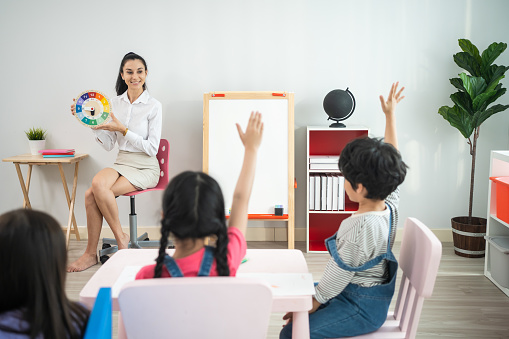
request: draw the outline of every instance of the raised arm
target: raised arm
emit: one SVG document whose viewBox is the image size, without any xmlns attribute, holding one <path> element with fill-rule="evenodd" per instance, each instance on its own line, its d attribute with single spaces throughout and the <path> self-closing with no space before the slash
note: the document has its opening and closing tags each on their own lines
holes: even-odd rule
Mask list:
<svg viewBox="0 0 509 339">
<path fill-rule="evenodd" d="M 234 191 L 230 216 L 229 221 L 229 227 L 237 227 L 244 235 L 246 231 L 248 218 L 247 217 L 248 204 L 252 189 L 254 178 L 256 165 L 256 161 L 258 149 L 261 142 L 263 131 L 263 125 L 260 112 L 252 112 L 245 132 L 243 132 L 239 124 L 236 124 L 239 135 L 245 149 L 243 163 L 239 177 Z"/>
<path fill-rule="evenodd" d="M 398 103 L 405 97 L 400 95 L 404 91 L 404 86 L 398 91 L 399 82 L 397 82 L 392 84 L 387 100 L 386 102 L 381 94 L 380 98 L 382 109 L 386 117 L 386 123 L 384 140 L 385 142 L 393 145 L 398 150 L 398 142 L 397 138 L 396 125 L 395 110 Z"/>
</svg>

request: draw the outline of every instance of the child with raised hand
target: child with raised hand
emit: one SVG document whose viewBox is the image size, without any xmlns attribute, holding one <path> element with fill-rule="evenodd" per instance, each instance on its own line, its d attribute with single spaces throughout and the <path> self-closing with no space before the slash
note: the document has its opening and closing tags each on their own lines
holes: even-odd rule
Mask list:
<svg viewBox="0 0 509 339">
<path fill-rule="evenodd" d="M 340 155 L 339 168 L 345 179 L 345 190 L 351 200 L 359 204 L 358 210 L 350 217 L 344 220 L 336 233 L 324 242 L 331 256 L 320 281 L 315 287 L 313 306 L 309 312 L 310 338 L 334 338 L 355 336 L 375 331 L 385 322 L 389 306 L 394 293 L 397 262 L 391 250 L 393 245 L 398 222 L 399 186 L 404 180 L 407 168 L 398 150 L 395 114 L 396 105 L 405 97 L 400 95 L 404 88 L 398 91 L 398 83 L 393 83 L 387 100 L 380 96 L 381 106 L 386 118 L 385 135 L 384 140 L 368 138 L 356 139 L 347 144 Z M 280 338 L 291 338 L 292 326 L 291 322 L 292 314 L 288 313 L 282 318 L 289 321 L 280 334 Z"/>
<path fill-rule="evenodd" d="M 234 192 L 228 227 L 226 225 L 224 199 L 218 183 L 210 176 L 202 172 L 185 171 L 171 180 L 164 193 L 162 207 L 163 211 L 159 254 L 155 264 L 143 267 L 136 275 L 136 279 L 142 279 L 166 277 L 199 276 L 234 276 L 246 252 L 247 247 L 245 237 L 247 225 L 247 210 L 255 173 L 257 153 L 263 133 L 263 125 L 260 112 L 252 112 L 245 133 L 237 123 L 237 129 L 245 150 L 242 168 Z M 172 257 L 165 253 L 170 235 L 174 237 L 175 251 Z M 212 239 L 215 247 L 206 245 L 206 239 Z"/>
<path fill-rule="evenodd" d="M 89 311 L 83 306 L 68 299 L 65 290 L 67 251 L 64 235 L 58 222 L 51 216 L 43 212 L 26 209 L 18 209 L 0 215 L 0 292 L 0 338 L 24 339 L 31 338 L 72 339 L 82 338 L 84 334 L 89 315 Z"/>
</svg>

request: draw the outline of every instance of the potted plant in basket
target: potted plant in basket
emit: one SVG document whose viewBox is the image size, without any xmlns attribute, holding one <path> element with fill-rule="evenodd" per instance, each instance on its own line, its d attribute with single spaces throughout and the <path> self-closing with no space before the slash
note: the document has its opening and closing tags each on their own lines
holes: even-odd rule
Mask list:
<svg viewBox="0 0 509 339">
<path fill-rule="evenodd" d="M 462 72 L 458 78 L 449 79 L 451 83 L 458 91 L 449 96 L 454 103 L 453 107 L 441 106 L 438 113 L 462 134 L 466 139 L 470 149 L 471 161 L 471 174 L 468 216 L 456 217 L 451 219 L 455 251 L 457 255 L 468 257 L 484 257 L 485 242 L 483 237 L 486 231 L 486 218 L 472 217 L 472 211 L 477 140 L 479 136 L 481 124 L 494 114 L 506 110 L 509 105 L 490 105 L 507 91 L 500 82 L 509 67 L 492 64 L 507 47 L 507 43 L 493 43 L 480 54 L 478 48 L 466 39 L 459 39 L 459 45 L 462 51 L 453 55 L 455 63 L 469 73 Z"/>
<path fill-rule="evenodd" d="M 32 155 L 38 155 L 40 150 L 46 149 L 45 148 L 45 143 L 46 139 L 47 131 L 41 128 L 37 128 L 33 127 L 34 128 L 30 128 L 27 132 L 26 130 L 25 133 L 29 141 L 30 150 Z"/>
</svg>

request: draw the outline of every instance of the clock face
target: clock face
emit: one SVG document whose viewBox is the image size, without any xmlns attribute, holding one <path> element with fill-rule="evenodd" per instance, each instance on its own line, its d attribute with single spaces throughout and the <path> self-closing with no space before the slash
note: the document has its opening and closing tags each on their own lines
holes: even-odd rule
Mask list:
<svg viewBox="0 0 509 339">
<path fill-rule="evenodd" d="M 111 120 L 110 117 L 111 107 L 109 99 L 105 95 L 98 91 L 86 91 L 81 93 L 76 100 L 76 116 L 81 123 L 89 127 L 95 127 L 107 123 Z"/>
</svg>

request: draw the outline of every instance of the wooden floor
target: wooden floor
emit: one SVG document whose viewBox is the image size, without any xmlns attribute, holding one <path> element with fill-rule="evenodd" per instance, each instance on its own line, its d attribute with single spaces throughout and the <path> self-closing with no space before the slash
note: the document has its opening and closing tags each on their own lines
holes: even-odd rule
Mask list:
<svg viewBox="0 0 509 339">
<path fill-rule="evenodd" d="M 452 243 L 443 243 L 443 255 L 436 283 L 432 297 L 424 302 L 417 338 L 421 339 L 436 338 L 466 338 L 470 339 L 483 338 L 509 338 L 509 298 L 487 279 L 483 276 L 484 258 L 474 259 L 459 257 L 454 254 Z M 68 273 L 66 290 L 70 299 L 79 301 L 79 292 L 89 279 L 101 265 L 99 264 L 83 272 L 77 273 Z M 320 279 L 329 256 L 325 254 L 311 254 L 305 253 L 305 242 L 297 242 L 295 247 L 303 251 L 310 271 L 315 281 Z M 267 338 L 277 338 L 282 325 L 282 313 L 272 314 Z M 75 260 L 83 252 L 86 246 L 86 241 L 79 241 L 71 240 L 69 248 L 69 261 Z M 283 242 L 248 242 L 248 248 L 286 248 L 287 244 Z M 113 333 L 115 338 L 117 333 L 117 312 L 114 312 L 113 327 Z M 395 243 L 394 252 L 397 258 L 399 254 L 399 243 Z"/>
</svg>

